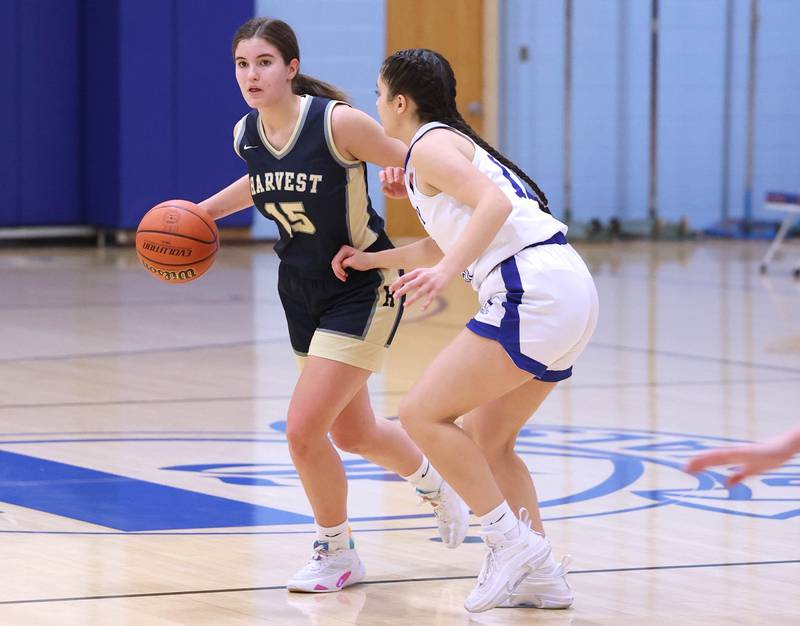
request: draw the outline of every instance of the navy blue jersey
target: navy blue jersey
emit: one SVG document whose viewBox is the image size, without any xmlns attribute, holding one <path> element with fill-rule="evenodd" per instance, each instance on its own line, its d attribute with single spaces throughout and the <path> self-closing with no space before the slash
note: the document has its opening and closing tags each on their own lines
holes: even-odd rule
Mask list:
<svg viewBox="0 0 800 626">
<path fill-rule="evenodd" d="M 330 261 L 343 244 L 350 245 L 358 249 L 383 249 L 391 246 L 383 232 L 383 220 L 373 209 L 368 196 L 366 164 L 360 161 L 347 160 L 338 151 L 333 141 L 331 119 L 334 107 L 347 104 L 325 98 L 306 95 L 302 97 L 301 112 L 288 143 L 280 150 L 275 149 L 266 138 L 258 111 L 253 111 L 242 118 L 234 129 L 234 147 L 238 155 L 247 163 L 252 197 L 255 205 L 261 214 L 279 224 L 280 239 L 274 248 L 281 260 L 291 266 L 315 274 L 331 274 Z"/>
</svg>

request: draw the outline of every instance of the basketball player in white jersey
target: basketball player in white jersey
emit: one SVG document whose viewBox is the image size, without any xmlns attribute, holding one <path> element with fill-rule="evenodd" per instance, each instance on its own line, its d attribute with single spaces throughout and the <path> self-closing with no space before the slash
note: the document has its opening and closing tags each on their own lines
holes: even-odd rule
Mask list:
<svg viewBox="0 0 800 626">
<path fill-rule="evenodd" d="M 431 50 L 414 49 L 397 52 L 383 62 L 377 85 L 377 109 L 387 134 L 409 144 L 404 173 L 396 167 L 382 171 L 383 188 L 389 195 L 409 197 L 430 237 L 401 248 L 367 253 L 345 246 L 331 263 L 339 279 L 349 280 L 348 269 L 417 267 L 393 282 L 395 296 L 407 296 L 407 306 L 418 300 L 426 307 L 456 275 L 462 274 L 479 294 L 480 310 L 467 327 L 436 357 L 401 403 L 399 419 L 418 445 L 479 518 L 486 547 L 485 560 L 476 586 L 464 602 L 468 611 L 477 612 L 500 606 L 570 607 L 573 597 L 565 578 L 568 560 L 556 564 L 542 527 L 536 494 L 528 469 L 513 449 L 518 432 L 559 381 L 567 378 L 597 325 L 598 301 L 593 281 L 583 261 L 565 240 L 566 226 L 550 215 L 544 193 L 520 169 L 480 138 L 465 122 L 456 109 L 455 77 L 447 60 Z M 464 431 L 453 422 L 464 415 Z"/>
<path fill-rule="evenodd" d="M 381 250 L 393 247 L 383 231 L 383 220 L 373 211 L 366 189 L 366 160 L 382 165 L 401 164 L 406 145 L 388 137 L 374 119 L 342 102 L 344 95 L 330 85 L 299 72 L 299 48 L 294 31 L 284 21 L 259 17 L 249 20 L 235 34 L 232 47 L 237 81 L 250 111 L 234 128 L 234 150 L 246 162 L 248 173 L 201 204 L 215 220 L 255 204 L 264 217 L 279 223 L 281 240 L 274 247 L 280 259 L 278 290 L 287 320 L 291 342 L 302 368 L 286 417 L 289 450 L 314 514 L 318 532 L 310 560 L 287 581 L 289 591 L 334 592 L 361 581 L 366 573 L 351 536 L 347 513 L 347 484 L 342 462 L 333 445 L 360 455 L 406 478 L 434 509 L 443 543 L 451 548 L 461 544 L 467 531 L 468 509 L 396 423 L 374 418 L 366 385 L 370 373 L 379 370 L 400 318 L 403 299 L 389 297 L 390 273 L 377 270 L 355 272 L 346 286 L 332 275 L 329 261 L 345 242 L 361 250 Z"/>
</svg>

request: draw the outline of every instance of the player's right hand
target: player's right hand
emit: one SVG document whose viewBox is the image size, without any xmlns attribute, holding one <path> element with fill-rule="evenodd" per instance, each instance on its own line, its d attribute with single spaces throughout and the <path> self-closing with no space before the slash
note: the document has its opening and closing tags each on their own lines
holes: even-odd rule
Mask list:
<svg viewBox="0 0 800 626">
<path fill-rule="evenodd" d="M 379 171 L 379 179 L 381 183 L 381 190 L 384 195 L 390 198 L 397 199 L 405 199 L 407 195 L 404 179 L 404 169 L 400 167 L 388 167 Z"/>
<path fill-rule="evenodd" d="M 370 254 L 347 245 L 343 245 L 332 260 L 331 265 L 335 276 L 344 283 L 347 279 L 348 275 L 346 269 L 350 268 L 359 271 L 364 271 L 373 268 L 368 259 Z"/>
<path fill-rule="evenodd" d="M 689 472 L 696 473 L 714 466 L 736 466 L 734 472 L 726 478 L 726 485 L 731 486 L 739 483 L 747 477 L 762 473 L 781 465 L 793 456 L 795 451 L 786 445 L 785 437 L 762 443 L 757 443 L 736 447 L 713 450 L 698 455 L 689 460 L 685 468 Z"/>
</svg>

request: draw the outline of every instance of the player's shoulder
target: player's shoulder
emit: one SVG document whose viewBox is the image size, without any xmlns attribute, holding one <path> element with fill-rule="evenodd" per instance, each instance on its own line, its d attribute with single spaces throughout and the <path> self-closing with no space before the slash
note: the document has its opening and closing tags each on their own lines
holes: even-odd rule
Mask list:
<svg viewBox="0 0 800 626">
<path fill-rule="evenodd" d="M 366 124 L 375 124 L 374 120 L 366 113 L 353 107 L 348 103 L 341 101 L 331 100 L 327 106 L 330 110 L 331 120 L 336 130 L 341 130 L 345 131 L 352 130 L 357 130 L 361 128 Z"/>
<path fill-rule="evenodd" d="M 469 140 L 456 130 L 448 126 L 440 126 L 428 130 L 417 140 L 413 144 L 412 154 L 415 161 L 435 161 L 442 156 L 444 150 L 446 152 L 454 151 L 463 152 L 463 147 L 465 143 L 470 144 Z"/>
<path fill-rule="evenodd" d="M 258 112 L 252 111 L 242 116 L 235 124 L 233 130 L 233 144 L 234 150 L 239 156 L 243 158 L 240 149 L 240 145 L 245 138 L 248 124 L 247 121 L 253 114 Z"/>
</svg>

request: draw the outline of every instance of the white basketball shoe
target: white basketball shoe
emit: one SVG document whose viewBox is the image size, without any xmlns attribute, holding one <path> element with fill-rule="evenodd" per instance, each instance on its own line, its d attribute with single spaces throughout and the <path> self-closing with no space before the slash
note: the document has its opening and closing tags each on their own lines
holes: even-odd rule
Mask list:
<svg viewBox="0 0 800 626">
<path fill-rule="evenodd" d="M 447 482 L 443 481 L 438 491 L 434 492 L 423 492 L 417 488 L 417 492 L 421 499 L 431 505 L 437 522 L 438 531 L 444 545 L 449 548 L 456 548 L 463 542 L 467 534 L 469 526 L 469 508 L 460 496 Z"/>
<path fill-rule="evenodd" d="M 565 556 L 560 563 L 556 564 L 552 557 L 548 558 L 544 564 L 526 576 L 507 600 L 497 606 L 505 608 L 516 608 L 527 607 L 545 609 L 566 609 L 572 605 L 574 598 L 571 588 L 565 577 L 569 570 L 570 556 Z"/>
<path fill-rule="evenodd" d="M 518 536 L 512 539 L 507 538 L 504 533 L 497 531 L 478 531 L 483 536 L 486 546 L 484 562 L 475 587 L 465 600 L 464 607 L 471 612 L 481 612 L 503 604 L 508 601 L 522 581 L 532 572 L 547 562 L 548 557 L 551 556 L 549 544 L 545 539 L 531 530 L 529 514 L 526 509 L 521 509 L 518 524 Z"/>
<path fill-rule="evenodd" d="M 313 553 L 308 563 L 291 577 L 286 586 L 289 591 L 301 592 L 324 593 L 335 592 L 361 581 L 365 578 L 365 568 L 359 557 L 352 543 L 350 549 L 345 549 L 328 552 L 328 542 L 315 541 Z"/>
</svg>

